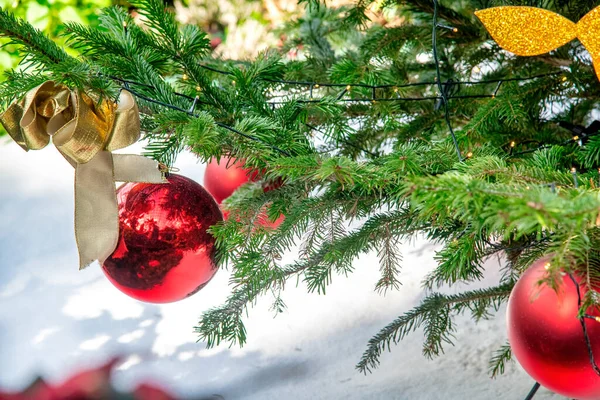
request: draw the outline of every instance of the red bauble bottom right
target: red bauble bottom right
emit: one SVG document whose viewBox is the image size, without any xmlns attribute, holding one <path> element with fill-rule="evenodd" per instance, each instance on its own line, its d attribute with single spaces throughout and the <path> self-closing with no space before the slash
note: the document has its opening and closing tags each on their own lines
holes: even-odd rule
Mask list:
<svg viewBox="0 0 600 400">
<path fill-rule="evenodd" d="M 543 258 L 538 260 L 524 273 L 515 286 L 509 298 L 507 314 L 508 337 L 514 357 L 530 376 L 547 389 L 564 396 L 580 400 L 600 399 L 600 376 L 596 374 L 591 365 L 583 331 L 580 321 L 577 317 L 578 309 L 577 287 L 568 274 L 562 274 L 562 283 L 557 292 L 545 284 L 537 284 L 546 277 L 548 264 L 552 258 Z M 585 322 L 596 360 L 600 361 L 600 323 L 587 318 Z M 590 309 L 587 313 L 594 316 L 600 315 L 597 311 Z M 579 284 L 582 299 L 585 293 L 585 287 Z"/>
</svg>

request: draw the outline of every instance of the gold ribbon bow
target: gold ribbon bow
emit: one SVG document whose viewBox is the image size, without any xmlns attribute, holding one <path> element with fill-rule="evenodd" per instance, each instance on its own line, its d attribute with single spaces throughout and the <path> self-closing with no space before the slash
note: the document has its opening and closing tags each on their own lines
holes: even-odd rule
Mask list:
<svg viewBox="0 0 600 400">
<path fill-rule="evenodd" d="M 575 23 L 560 15 L 550 11 L 534 7 L 520 6 L 502 6 L 476 11 L 475 15 L 479 18 L 493 38 L 502 48 L 517 55 L 526 56 L 533 56 L 547 53 L 578 38 L 591 55 L 594 66 L 598 79 L 600 79 L 600 13 L 600 7 L 597 7 L 584 16 L 579 22 Z"/>
<path fill-rule="evenodd" d="M 140 133 L 139 111 L 132 95 L 124 90 L 121 94 L 118 105 L 108 101 L 96 102 L 82 91 L 72 91 L 63 85 L 58 85 L 49 81 L 29 91 L 24 98 L 10 106 L 0 117 L 0 121 L 11 137 L 26 151 L 40 149 L 52 142 L 59 151 L 75 168 L 75 233 L 80 259 L 80 270 L 96 260 L 102 263 L 112 254 L 117 245 L 119 228 L 115 181 L 159 183 L 165 182 L 156 162 L 143 156 L 114 154 L 110 151 L 131 145 L 139 139 Z"/>
</svg>

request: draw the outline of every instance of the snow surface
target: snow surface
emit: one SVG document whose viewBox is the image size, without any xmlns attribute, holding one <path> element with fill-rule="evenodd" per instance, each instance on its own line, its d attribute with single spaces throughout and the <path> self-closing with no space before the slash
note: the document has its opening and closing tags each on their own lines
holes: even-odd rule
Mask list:
<svg viewBox="0 0 600 400">
<path fill-rule="evenodd" d="M 326 296 L 307 294 L 304 286 L 289 285 L 283 295 L 289 310 L 273 319 L 269 297 L 262 299 L 247 317 L 248 343 L 242 348 L 222 346 L 207 351 L 192 330 L 202 311 L 222 303 L 229 293 L 227 271 L 220 271 L 210 284 L 191 298 L 174 304 L 150 305 L 129 298 L 113 287 L 104 277 L 98 264 L 79 272 L 73 230 L 73 169 L 51 146 L 43 150 L 26 153 L 4 137 L 0 142 L 0 388 L 14 390 L 21 389 L 39 375 L 53 382 L 62 380 L 78 369 L 97 365 L 118 354 L 128 356 L 113 376 L 118 389 L 129 390 L 145 380 L 159 382 L 179 396 L 197 399 L 416 399 L 523 399 L 534 383 L 516 363 L 510 364 L 504 376 L 491 380 L 487 371 L 488 360 L 494 351 L 506 341 L 503 308 L 494 319 L 476 324 L 467 317 L 459 317 L 456 347 L 446 346 L 446 354 L 430 361 L 421 355 L 422 330 L 415 332 L 381 358 L 381 367 L 365 377 L 354 369 L 372 335 L 395 318 L 418 304 L 426 294 L 419 283 L 433 267 L 435 246 L 423 241 L 403 245 L 402 288 L 384 296 L 373 291 L 379 273 L 376 255 L 365 256 L 355 262 L 356 272 L 349 277 L 335 276 Z M 182 154 L 176 165 L 184 175 L 202 183 L 204 168 L 191 154 Z M 487 264 L 486 278 L 477 287 L 493 286 L 499 277 L 499 263 L 494 261 Z M 535 399 L 561 399 L 541 388 Z"/>
</svg>

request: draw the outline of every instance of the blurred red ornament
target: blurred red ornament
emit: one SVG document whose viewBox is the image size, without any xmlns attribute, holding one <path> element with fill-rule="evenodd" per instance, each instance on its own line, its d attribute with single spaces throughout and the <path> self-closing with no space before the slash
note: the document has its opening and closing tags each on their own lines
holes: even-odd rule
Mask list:
<svg viewBox="0 0 600 400">
<path fill-rule="evenodd" d="M 134 399 L 139 400 L 175 400 L 175 398 L 161 388 L 153 384 L 147 383 L 143 383 L 136 388 L 133 393 Z"/>
<path fill-rule="evenodd" d="M 592 368 L 580 321 L 577 317 L 578 309 L 578 301 L 577 288 L 568 274 L 562 273 L 562 281 L 558 292 L 544 284 L 538 285 L 541 280 L 547 277 L 547 268 L 550 258 L 542 258 L 534 263 L 521 277 L 515 286 L 509 298 L 507 314 L 508 336 L 514 356 L 529 375 L 543 386 L 561 395 L 581 400 L 590 399 L 600 399 L 600 378 Z M 600 323 L 586 318 L 585 322 L 596 360 L 600 359 Z M 594 316 L 600 315 L 590 308 L 587 313 Z M 586 291 L 585 287 L 580 285 L 582 299 Z"/>
<path fill-rule="evenodd" d="M 263 227 L 274 230 L 278 228 L 283 222 L 285 219 L 285 215 L 281 214 L 280 215 L 276 220 L 272 221 L 267 216 L 266 212 L 262 212 L 257 218 L 257 223 Z"/>
<path fill-rule="evenodd" d="M 21 392 L 6 392 L 0 391 L 0 399 L 5 400 L 61 400 L 58 396 L 54 388 L 49 385 L 41 378 L 37 378 L 36 380 Z"/>
<path fill-rule="evenodd" d="M 229 197 L 234 191 L 246 182 L 255 180 L 259 172 L 244 168 L 244 162 L 231 159 L 226 157 L 222 157 L 219 163 L 214 157 L 207 166 L 204 179 L 204 185 L 206 189 L 214 198 L 219 204 L 225 199 Z"/>
<path fill-rule="evenodd" d="M 282 178 L 278 178 L 273 180 L 263 182 L 263 192 L 265 193 L 270 191 L 275 190 L 283 186 L 283 180 Z"/>
<path fill-rule="evenodd" d="M 266 228 L 271 229 L 276 229 L 282 224 L 285 219 L 285 215 L 281 214 L 275 221 L 270 221 L 268 217 L 265 209 L 257 219 L 258 224 Z M 265 193 L 274 190 L 279 189 L 283 184 L 283 178 L 278 178 L 274 180 L 263 182 L 263 190 Z"/>
<path fill-rule="evenodd" d="M 204 181 L 205 188 L 208 190 L 219 204 L 228 197 L 239 187 L 245 183 L 251 181 L 255 181 L 259 175 L 258 171 L 244 168 L 244 161 L 234 161 L 232 158 L 222 157 L 220 163 L 213 159 L 207 166 Z M 265 211 L 255 220 L 257 224 L 268 229 L 277 229 L 286 217 L 282 214 L 274 221 L 270 221 Z M 283 185 L 283 180 L 281 178 L 271 181 L 263 182 L 263 191 L 266 192 L 277 189 Z M 224 221 L 228 219 L 230 212 L 222 207 Z"/>
<path fill-rule="evenodd" d="M 120 357 L 114 357 L 102 366 L 81 371 L 72 376 L 63 383 L 55 387 L 55 399 L 84 399 L 88 400 L 93 399 L 104 399 L 113 397 L 114 391 L 110 383 L 112 371 L 117 364 L 122 361 Z"/>
<path fill-rule="evenodd" d="M 204 188 L 195 182 L 182 176 L 170 174 L 166 184 L 128 183 L 120 187 L 117 192 L 120 225 L 119 240 L 116 250 L 103 264 L 103 270 L 110 281 L 122 292 L 138 300 L 154 303 L 166 303 L 181 300 L 197 292 L 207 284 L 216 272 L 214 239 L 207 229 L 223 219 L 217 203 Z"/>
<path fill-rule="evenodd" d="M 213 50 L 217 47 L 222 43 L 222 39 L 219 37 L 214 37 L 210 39 L 210 46 Z"/>
<path fill-rule="evenodd" d="M 102 366 L 80 371 L 73 375 L 61 384 L 57 385 L 50 385 L 40 378 L 37 379 L 24 390 L 16 393 L 10 393 L 0 392 L 0 399 L 5 400 L 98 400 L 115 398 L 117 394 L 110 382 L 112 371 L 116 365 L 121 361 L 121 357 L 114 357 Z"/>
</svg>

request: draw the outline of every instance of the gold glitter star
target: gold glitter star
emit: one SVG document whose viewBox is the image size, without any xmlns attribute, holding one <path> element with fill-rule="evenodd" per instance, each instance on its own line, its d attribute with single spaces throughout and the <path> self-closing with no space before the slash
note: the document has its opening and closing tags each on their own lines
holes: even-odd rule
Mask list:
<svg viewBox="0 0 600 400">
<path fill-rule="evenodd" d="M 522 6 L 505 6 L 489 8 L 475 12 L 494 40 L 504 49 L 520 56 L 533 56 L 547 53 L 568 43 L 577 37 L 591 54 L 598 79 L 600 79 L 600 21 L 600 6 L 592 10 L 577 23 L 573 22 L 559 14 L 539 8 Z"/>
</svg>

